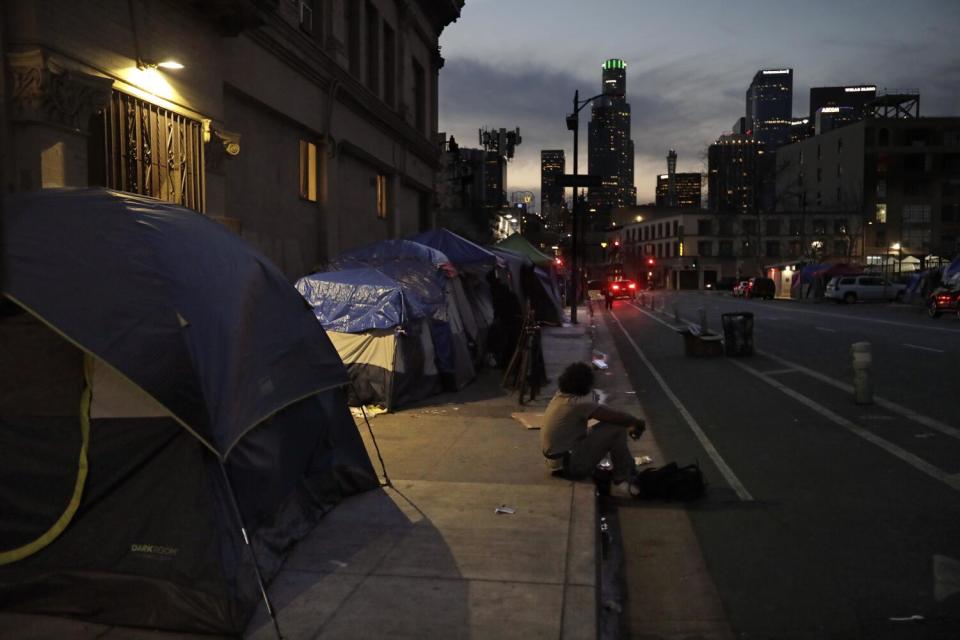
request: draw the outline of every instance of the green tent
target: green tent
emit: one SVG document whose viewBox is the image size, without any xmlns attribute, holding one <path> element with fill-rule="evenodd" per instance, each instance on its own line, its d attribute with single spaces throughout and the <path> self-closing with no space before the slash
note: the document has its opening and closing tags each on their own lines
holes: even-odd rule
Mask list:
<svg viewBox="0 0 960 640">
<path fill-rule="evenodd" d="M 535 265 L 549 271 L 554 263 L 553 258 L 541 252 L 535 247 L 519 233 L 515 233 L 496 244 L 496 247 L 510 250 L 525 255 L 531 259 Z"/>
</svg>

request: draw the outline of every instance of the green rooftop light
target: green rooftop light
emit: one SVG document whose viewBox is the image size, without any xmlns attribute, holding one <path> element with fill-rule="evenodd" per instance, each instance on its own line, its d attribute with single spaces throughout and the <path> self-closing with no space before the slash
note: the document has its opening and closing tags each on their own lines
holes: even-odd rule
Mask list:
<svg viewBox="0 0 960 640">
<path fill-rule="evenodd" d="M 626 63 L 621 59 L 608 59 L 602 66 L 603 70 L 622 69 L 626 69 Z"/>
</svg>

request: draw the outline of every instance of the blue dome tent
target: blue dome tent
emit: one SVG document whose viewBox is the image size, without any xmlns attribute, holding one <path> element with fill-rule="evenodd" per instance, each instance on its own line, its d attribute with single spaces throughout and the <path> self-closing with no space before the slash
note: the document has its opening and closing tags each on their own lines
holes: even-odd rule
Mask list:
<svg viewBox="0 0 960 640">
<path fill-rule="evenodd" d="M 0 354 L 0 495 L 0 599 L 8 610 L 71 616 L 101 623 L 206 633 L 241 633 L 289 549 L 345 496 L 376 487 L 378 482 L 344 399 L 348 374 L 321 326 L 279 270 L 238 236 L 198 213 L 152 199 L 100 189 L 76 189 L 23 194 L 4 199 L 2 248 L 5 264 L 0 329 L 5 347 Z"/>
</svg>

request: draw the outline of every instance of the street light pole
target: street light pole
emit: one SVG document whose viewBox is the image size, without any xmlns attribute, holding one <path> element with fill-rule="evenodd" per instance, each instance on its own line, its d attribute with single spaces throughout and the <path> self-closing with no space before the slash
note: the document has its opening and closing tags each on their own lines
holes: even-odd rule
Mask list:
<svg viewBox="0 0 960 640">
<path fill-rule="evenodd" d="M 572 272 L 571 285 L 572 297 L 570 303 L 570 320 L 572 324 L 577 324 L 577 309 L 579 298 L 580 273 L 578 260 L 579 226 L 577 187 L 575 185 L 572 190 L 573 199 L 572 222 Z M 579 90 L 577 89 L 573 98 L 573 109 L 572 113 L 573 121 L 573 174 L 576 178 L 578 172 L 578 160 L 579 102 Z M 568 128 L 570 120 L 568 117 Z"/>
<path fill-rule="evenodd" d="M 570 304 L 570 319 L 572 324 L 577 324 L 577 305 L 579 300 L 580 278 L 579 258 L 580 230 L 578 208 L 577 185 L 573 185 L 572 236 L 572 267 L 571 290 L 572 296 Z M 579 112 L 594 100 L 609 94 L 602 93 L 582 101 L 579 98 L 579 90 L 575 90 L 573 101 L 573 109 L 566 119 L 567 129 L 573 131 L 573 171 L 574 183 L 578 174 L 578 150 Z"/>
</svg>

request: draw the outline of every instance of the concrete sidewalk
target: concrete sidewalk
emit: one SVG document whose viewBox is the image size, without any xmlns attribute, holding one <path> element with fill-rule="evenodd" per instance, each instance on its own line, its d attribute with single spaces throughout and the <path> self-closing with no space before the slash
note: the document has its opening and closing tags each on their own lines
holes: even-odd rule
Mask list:
<svg viewBox="0 0 960 640">
<path fill-rule="evenodd" d="M 527 429 L 510 416 L 517 411 L 542 411 L 553 393 L 558 372 L 572 360 L 588 360 L 592 352 L 587 309 L 579 326 L 543 329 L 543 343 L 548 377 L 552 380 L 535 401 L 521 408 L 515 393 L 508 395 L 500 386 L 502 371 L 486 370 L 462 392 L 438 395 L 419 405 L 373 418 L 370 423 L 392 485 L 344 500 L 295 548 L 269 588 L 284 639 L 314 638 L 596 638 L 597 629 L 596 578 L 597 573 L 596 500 L 592 483 L 574 483 L 547 475 L 539 447 L 539 431 Z M 91 624 L 60 618 L 0 613 L 0 635 L 22 638 L 183 638 L 187 635 Z M 262 640 L 276 637 L 272 624 L 261 608 L 251 622 L 245 636 Z M 368 429 L 361 419 L 359 426 L 377 472 L 384 473 Z M 513 514 L 494 513 L 499 506 L 512 507 Z"/>
<path fill-rule="evenodd" d="M 552 478 L 545 472 L 536 430 L 528 430 L 510 416 L 524 408 L 500 387 L 502 371 L 486 370 L 464 391 L 434 397 L 419 405 L 370 420 L 392 486 L 349 499 L 334 509 L 294 551 L 270 589 L 285 638 L 594 638 L 596 633 L 595 576 L 596 572 L 595 501 L 593 485 Z M 553 381 L 564 365 L 590 356 L 590 337 L 585 326 L 544 329 L 543 340 L 548 377 Z M 252 638 L 273 638 L 273 629 L 265 616 L 259 614 L 248 629 Z M 376 468 L 382 473 L 369 431 L 361 420 L 359 427 Z M 526 410 L 543 409 L 555 388 L 555 381 Z M 516 510 L 511 514 L 494 513 L 501 504 Z"/>
</svg>

